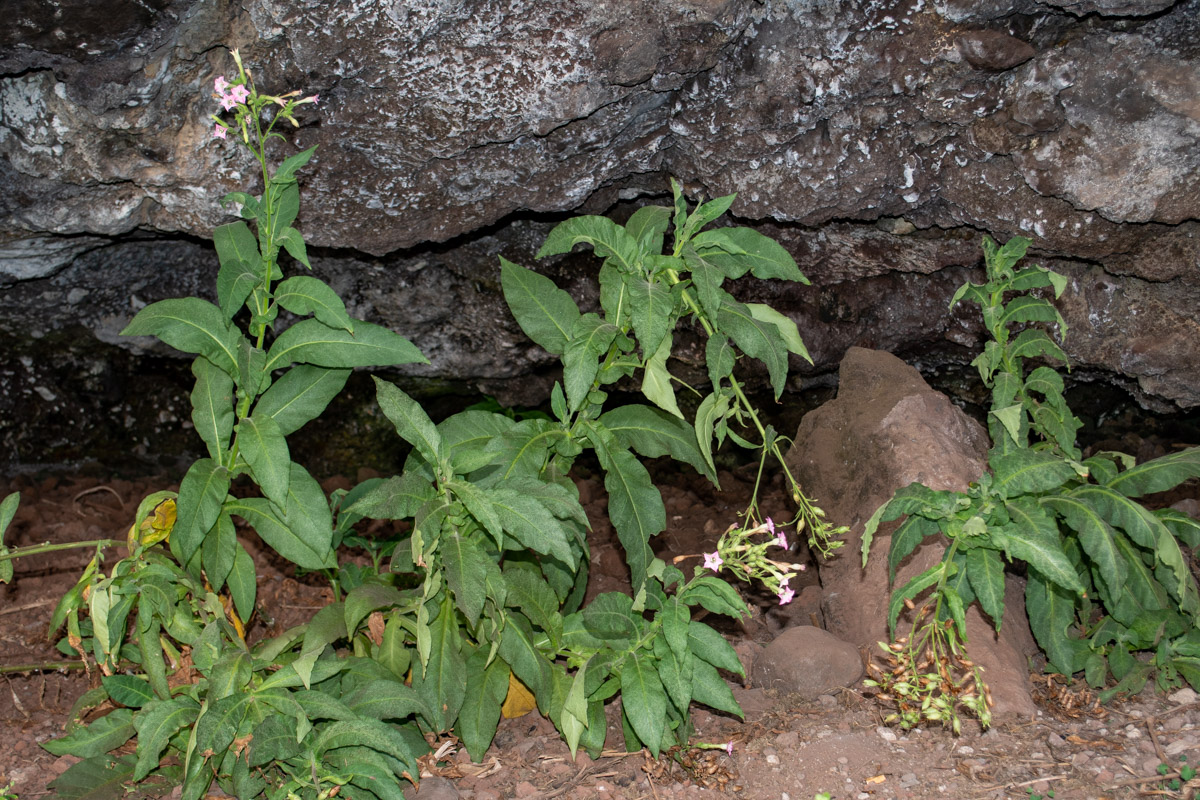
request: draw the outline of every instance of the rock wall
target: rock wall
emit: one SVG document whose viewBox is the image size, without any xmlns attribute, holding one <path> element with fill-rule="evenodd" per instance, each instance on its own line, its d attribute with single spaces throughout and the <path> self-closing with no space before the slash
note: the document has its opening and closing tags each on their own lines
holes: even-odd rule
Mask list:
<svg viewBox="0 0 1200 800">
<path fill-rule="evenodd" d="M 408 374 L 512 393 L 549 362 L 519 335 L 498 294 L 497 254 L 527 262 L 552 221 L 570 212 L 628 212 L 639 202 L 660 201 L 669 174 L 681 177 L 694 195 L 740 194 L 731 212 L 786 243 L 815 287 L 740 287 L 763 295 L 797 318 L 817 362 L 815 372 L 831 372 L 854 344 L 899 351 L 929 366 L 968 360 L 980 337 L 970 313 L 944 314 L 949 295 L 977 264 L 980 235 L 1032 237 L 1037 258 L 1074 278 L 1063 308 L 1072 328 L 1067 348 L 1081 370 L 1123 381 L 1156 408 L 1192 408 L 1200 398 L 1200 0 L 845 0 L 648 0 L 635 6 L 576 0 L 359 0 L 337 4 L 302 0 L 66 0 L 53 4 L 18 0 L 0 41 L 0 276 L 0 458 L 29 462 L 40 428 L 15 422 L 32 407 L 68 418 L 132 414 L 125 373 L 149 368 L 140 344 L 116 341 L 115 333 L 142 303 L 209 288 L 215 266 L 206 236 L 228 218 L 216 200 L 253 182 L 254 166 L 237 148 L 211 139 L 212 78 L 233 71 L 226 47 L 239 47 L 264 91 L 320 93 L 321 101 L 293 136 L 295 146 L 321 145 L 302 177 L 302 227 L 317 256 L 315 269 L 350 296 L 352 310 L 402 330 L 430 355 L 433 366 Z M 579 298 L 593 293 L 594 264 L 570 257 L 546 268 Z M 105 406 L 83 377 L 110 373 Z"/>
</svg>

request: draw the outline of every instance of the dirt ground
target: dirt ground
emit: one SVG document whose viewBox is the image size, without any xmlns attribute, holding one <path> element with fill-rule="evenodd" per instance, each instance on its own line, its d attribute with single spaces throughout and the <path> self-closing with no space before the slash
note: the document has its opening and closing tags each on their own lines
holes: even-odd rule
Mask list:
<svg viewBox="0 0 1200 800">
<path fill-rule="evenodd" d="M 1200 780 L 1172 789 L 1168 782 L 1177 766 L 1200 763 L 1200 697 L 1185 689 L 1166 697 L 1148 692 L 1100 708 L 1083 686 L 1034 675 L 1039 712 L 1033 719 L 1001 719 L 986 733 L 970 722 L 958 738 L 938 728 L 906 732 L 881 726 L 885 710 L 865 695 L 860 684 L 810 702 L 736 683 L 733 690 L 746 713 L 746 722 L 700 709 L 695 714 L 699 741 L 734 744 L 732 756 L 720 750 L 692 751 L 656 761 L 641 753 L 624 754 L 618 717 L 610 713 L 609 750 L 597 761 L 581 753 L 574 762 L 551 724 L 535 714 L 504 721 L 482 764 L 474 764 L 449 739 L 427 767 L 419 798 L 572 798 L 576 800 L 665 800 L 669 798 L 735 797 L 750 800 L 812 800 L 824 793 L 837 800 L 1054 798 L 1058 800 L 1145 797 L 1192 798 Z M 10 782 L 21 800 L 52 796 L 46 785 L 76 760 L 52 756 L 38 745 L 61 733 L 73 701 L 88 688 L 89 677 L 78 671 L 13 671 L 7 668 L 63 659 L 47 638 L 46 625 L 57 599 L 76 579 L 91 551 L 73 550 L 17 561 L 15 582 L 0 589 L 0 791 Z M 6 540 L 10 545 L 123 537 L 142 496 L 171 486 L 165 478 L 130 480 L 60 475 L 0 479 L 0 497 L 20 489 L 21 507 Z M 719 532 L 735 520 L 751 489 L 746 476 L 724 474 L 721 493 L 690 476 L 668 471 L 658 477 L 668 512 L 669 529 L 655 544 L 664 557 L 710 549 Z M 250 637 L 266 636 L 308 619 L 330 596 L 315 577 L 299 579 L 243 530 L 243 540 L 259 566 L 259 615 Z M 802 575 L 812 588 L 791 607 L 779 608 L 771 597 L 746 597 L 762 604 L 752 620 L 723 629 L 744 659 L 786 626 L 817 621 L 815 569 Z M 627 587 L 623 558 L 606 518 L 601 481 L 585 477 L 580 490 L 596 527 L 592 544 L 592 594 Z M 772 489 L 763 505 L 766 513 L 784 514 L 781 494 Z M 331 479 L 325 488 L 350 485 L 346 479 Z"/>
</svg>

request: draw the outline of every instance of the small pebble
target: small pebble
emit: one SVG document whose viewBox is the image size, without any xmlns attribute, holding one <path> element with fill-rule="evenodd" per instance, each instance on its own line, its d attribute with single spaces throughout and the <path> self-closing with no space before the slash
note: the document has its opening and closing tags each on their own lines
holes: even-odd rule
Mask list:
<svg viewBox="0 0 1200 800">
<path fill-rule="evenodd" d="M 876 728 L 877 734 L 885 741 L 892 743 L 896 742 L 898 738 L 896 734 L 891 730 L 882 726 Z"/>
<path fill-rule="evenodd" d="M 767 754 L 765 758 L 768 764 L 777 765 L 781 762 L 778 756 L 772 753 L 773 754 Z"/>
</svg>

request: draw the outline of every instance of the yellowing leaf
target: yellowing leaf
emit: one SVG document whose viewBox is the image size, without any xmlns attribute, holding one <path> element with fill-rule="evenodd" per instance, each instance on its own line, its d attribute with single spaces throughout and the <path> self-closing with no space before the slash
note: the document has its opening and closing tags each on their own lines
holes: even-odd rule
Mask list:
<svg viewBox="0 0 1200 800">
<path fill-rule="evenodd" d="M 536 707 L 536 699 L 527 687 L 516 677 L 515 673 L 510 673 L 509 682 L 509 689 L 505 700 L 501 707 L 501 712 L 504 718 L 509 719 L 520 717 L 532 712 Z"/>
</svg>

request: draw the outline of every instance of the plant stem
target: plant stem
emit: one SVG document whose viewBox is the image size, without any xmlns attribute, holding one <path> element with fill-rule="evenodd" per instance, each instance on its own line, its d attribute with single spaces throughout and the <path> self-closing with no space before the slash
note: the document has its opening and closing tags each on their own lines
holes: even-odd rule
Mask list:
<svg viewBox="0 0 1200 800">
<path fill-rule="evenodd" d="M 28 672 L 34 672 L 68 670 L 85 669 L 85 664 L 80 661 L 67 661 L 65 662 L 52 662 L 6 665 L 0 665 L 0 674 Z"/>
<path fill-rule="evenodd" d="M 111 539 L 100 539 L 80 542 L 73 542 L 53 544 L 48 542 L 38 545 L 32 545 L 13 549 L 6 553 L 0 554 L 0 562 L 12 559 L 45 553 L 76 548 L 93 547 L 103 548 L 127 545 L 123 541 Z"/>
</svg>

